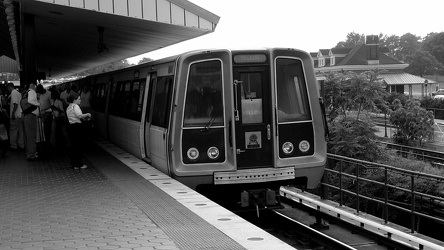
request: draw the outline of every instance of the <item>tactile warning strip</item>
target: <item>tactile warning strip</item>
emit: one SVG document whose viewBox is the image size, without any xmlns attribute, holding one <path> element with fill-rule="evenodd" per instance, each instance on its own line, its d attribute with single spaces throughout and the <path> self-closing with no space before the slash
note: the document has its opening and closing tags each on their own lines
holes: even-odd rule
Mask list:
<svg viewBox="0 0 444 250">
<path fill-rule="evenodd" d="M 103 156 L 106 152 L 96 149 L 93 151 L 89 151 L 88 156 L 91 162 L 100 162 L 97 167 L 127 196 L 157 225 L 182 249 L 188 249 L 192 250 L 201 249 L 246 249 L 239 244 L 172 198 L 163 191 L 124 165 L 116 159 Z M 152 200 L 154 196 L 156 199 Z"/>
</svg>

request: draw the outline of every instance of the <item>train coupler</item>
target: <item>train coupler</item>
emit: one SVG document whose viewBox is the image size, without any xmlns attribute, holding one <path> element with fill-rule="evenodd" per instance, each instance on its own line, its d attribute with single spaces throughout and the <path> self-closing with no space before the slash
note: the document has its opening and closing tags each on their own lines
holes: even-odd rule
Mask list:
<svg viewBox="0 0 444 250">
<path fill-rule="evenodd" d="M 275 206 L 280 204 L 280 200 L 278 196 L 279 194 L 276 190 L 264 189 L 258 189 L 260 190 L 256 190 L 242 191 L 240 195 L 241 200 L 240 203 L 241 207 L 244 208 L 251 206 L 258 206 L 266 208 L 270 206 Z"/>
</svg>

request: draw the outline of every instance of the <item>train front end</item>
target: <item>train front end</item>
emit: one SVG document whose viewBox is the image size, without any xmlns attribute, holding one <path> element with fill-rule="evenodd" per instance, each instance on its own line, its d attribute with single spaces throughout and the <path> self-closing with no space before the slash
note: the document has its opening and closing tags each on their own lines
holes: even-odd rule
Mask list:
<svg viewBox="0 0 444 250">
<path fill-rule="evenodd" d="M 260 204 L 268 206 L 278 203 L 277 191 L 281 185 L 295 185 L 310 189 L 317 187 L 322 176 L 326 159 L 326 142 L 324 125 L 312 60 L 309 54 L 295 49 L 264 49 L 262 50 L 240 50 L 236 51 L 224 50 L 197 52 L 184 55 L 178 61 L 175 99 L 170 136 L 171 161 L 170 166 L 172 175 L 181 182 L 204 193 L 208 191 L 219 196 L 232 198 L 228 193 L 235 192 L 237 203 L 244 207 Z"/>
</svg>

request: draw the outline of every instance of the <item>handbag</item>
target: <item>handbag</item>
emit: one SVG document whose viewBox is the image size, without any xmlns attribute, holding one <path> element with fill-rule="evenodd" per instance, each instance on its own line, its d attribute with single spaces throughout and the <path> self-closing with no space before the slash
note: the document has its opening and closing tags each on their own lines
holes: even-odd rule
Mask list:
<svg viewBox="0 0 444 250">
<path fill-rule="evenodd" d="M 20 104 L 22 111 L 23 114 L 29 114 L 38 108 L 36 107 L 38 106 L 33 105 L 28 102 L 28 92 L 26 92 L 23 96 L 21 100 L 20 99 Z"/>
</svg>

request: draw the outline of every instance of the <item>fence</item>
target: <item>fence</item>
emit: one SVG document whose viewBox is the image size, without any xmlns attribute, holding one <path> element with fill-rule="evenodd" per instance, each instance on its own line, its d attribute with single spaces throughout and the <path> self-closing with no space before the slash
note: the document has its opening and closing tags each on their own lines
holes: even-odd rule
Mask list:
<svg viewBox="0 0 444 250">
<path fill-rule="evenodd" d="M 383 213 L 381 217 L 387 224 L 389 221 L 389 213 L 395 211 L 408 213 L 410 216 L 410 228 L 412 232 L 419 231 L 419 222 L 421 218 L 426 218 L 436 223 L 444 225 L 444 198 L 438 196 L 427 194 L 418 190 L 417 186 L 429 185 L 429 187 L 442 185 L 444 187 L 444 177 L 427 174 L 398 168 L 376 163 L 359 160 L 332 154 L 328 154 L 328 163 L 326 169 L 325 175 L 321 184 L 321 193 L 325 196 L 334 196 L 336 199 L 332 197 L 322 197 L 328 199 L 337 201 L 341 206 L 345 205 L 344 200 L 346 197 L 354 203 L 351 207 L 355 208 L 357 213 L 362 212 L 362 208 L 366 209 L 361 203 L 365 201 L 375 202 L 378 206 L 382 206 Z M 393 180 L 398 180 L 403 177 L 405 181 L 401 183 L 393 183 Z M 396 197 L 390 199 L 389 194 L 396 194 Z M 433 212 L 436 216 L 432 216 L 424 211 Z M 402 201 L 393 199 L 397 197 L 403 197 Z M 370 189 L 376 192 L 372 193 Z"/>
</svg>

